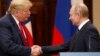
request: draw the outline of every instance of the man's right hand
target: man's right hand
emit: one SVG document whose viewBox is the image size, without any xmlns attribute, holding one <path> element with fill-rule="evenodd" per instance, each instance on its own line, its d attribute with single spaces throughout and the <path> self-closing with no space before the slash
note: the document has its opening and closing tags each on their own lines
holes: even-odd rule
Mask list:
<svg viewBox="0 0 100 56">
<path fill-rule="evenodd" d="M 43 53 L 42 52 L 42 51 L 40 46 L 36 45 L 35 45 L 31 47 L 31 56 L 38 56 Z"/>
</svg>

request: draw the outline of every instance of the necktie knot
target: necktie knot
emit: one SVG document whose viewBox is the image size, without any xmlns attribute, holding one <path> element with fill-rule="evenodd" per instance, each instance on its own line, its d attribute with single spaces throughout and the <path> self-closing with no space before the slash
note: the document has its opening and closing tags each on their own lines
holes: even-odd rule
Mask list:
<svg viewBox="0 0 100 56">
<path fill-rule="evenodd" d="M 23 26 L 21 22 L 19 22 L 19 27 L 21 31 L 23 27 Z"/>
<path fill-rule="evenodd" d="M 21 22 L 19 22 L 19 26 L 23 26 L 23 23 Z"/>
</svg>

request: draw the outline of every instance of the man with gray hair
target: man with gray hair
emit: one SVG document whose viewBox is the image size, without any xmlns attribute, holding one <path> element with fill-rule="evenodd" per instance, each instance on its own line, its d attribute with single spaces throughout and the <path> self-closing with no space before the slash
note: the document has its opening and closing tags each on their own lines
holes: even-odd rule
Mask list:
<svg viewBox="0 0 100 56">
<path fill-rule="evenodd" d="M 70 14 L 69 12 L 70 16 L 70 18 L 68 18 L 72 21 L 73 25 L 74 25 L 78 26 L 78 30 L 77 31 L 73 36 L 71 40 L 67 43 L 61 45 L 53 46 L 41 46 L 41 49 L 40 49 L 42 52 L 42 54 L 49 53 L 49 54 L 52 53 L 56 53 L 65 51 L 72 52 L 96 52 L 100 51 L 100 38 L 99 33 L 96 28 L 90 21 L 88 17 L 89 15 L 88 9 L 86 5 L 82 3 L 78 3 L 73 5 L 72 6 L 70 10 Z M 38 48 L 40 48 L 40 46 L 35 46 Z"/>
<path fill-rule="evenodd" d="M 32 3 L 28 0 L 12 0 L 8 10 L 8 13 L 1 18 L 0 19 L 0 56 L 36 56 L 37 55 L 36 52 L 39 52 L 39 48 L 35 48 L 32 43 L 33 43 L 32 41 L 30 46 L 30 43 L 26 40 L 28 39 L 26 34 L 25 33 L 24 29 L 23 31 L 23 27 L 22 23 L 27 20 L 30 15 L 30 8 L 32 7 Z M 31 40 L 33 40 L 32 38 Z"/>
</svg>

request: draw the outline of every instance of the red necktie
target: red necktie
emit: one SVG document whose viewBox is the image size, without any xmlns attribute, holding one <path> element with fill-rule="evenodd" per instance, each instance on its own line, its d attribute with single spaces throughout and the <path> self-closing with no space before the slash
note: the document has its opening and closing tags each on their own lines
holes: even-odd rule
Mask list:
<svg viewBox="0 0 100 56">
<path fill-rule="evenodd" d="M 24 25 L 23 27 L 27 37 L 28 44 L 30 47 L 33 46 L 33 38 L 26 26 Z"/>
<path fill-rule="evenodd" d="M 20 30 L 22 35 L 22 39 L 25 45 L 26 46 L 27 46 L 31 47 L 33 44 L 33 38 L 25 25 L 23 27 L 22 23 L 19 23 Z"/>
</svg>

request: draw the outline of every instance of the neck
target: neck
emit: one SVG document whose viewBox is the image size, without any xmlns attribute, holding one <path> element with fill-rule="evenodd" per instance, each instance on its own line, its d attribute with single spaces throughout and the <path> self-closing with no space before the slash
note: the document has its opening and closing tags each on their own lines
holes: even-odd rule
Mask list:
<svg viewBox="0 0 100 56">
<path fill-rule="evenodd" d="M 19 21 L 21 21 L 19 15 L 15 14 L 11 14 L 15 17 L 17 17 L 15 18 Z"/>
<path fill-rule="evenodd" d="M 83 17 L 85 18 L 81 18 L 79 21 L 78 27 L 82 22 L 83 22 L 89 18 L 87 17 Z"/>
</svg>

